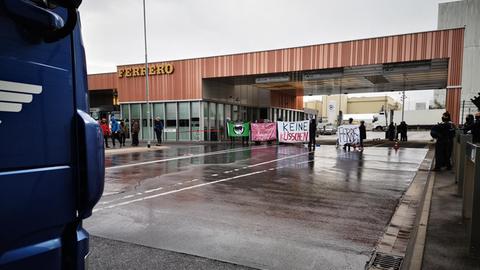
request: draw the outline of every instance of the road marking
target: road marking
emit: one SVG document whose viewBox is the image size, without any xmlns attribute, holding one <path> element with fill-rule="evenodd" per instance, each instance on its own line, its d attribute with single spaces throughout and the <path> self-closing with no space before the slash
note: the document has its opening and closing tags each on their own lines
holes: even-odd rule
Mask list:
<svg viewBox="0 0 480 270">
<path fill-rule="evenodd" d="M 159 188 L 150 189 L 145 191 L 145 193 L 149 193 L 161 190 L 163 189 L 163 187 L 159 187 Z"/>
<path fill-rule="evenodd" d="M 213 184 L 228 181 L 253 175 L 266 172 L 275 168 L 271 168 L 260 171 L 245 174 L 231 177 L 210 182 L 204 183 L 175 190 L 157 194 L 145 197 L 123 202 L 111 205 L 101 208 L 94 209 L 93 212 L 94 212 L 106 209 L 110 209 L 115 207 L 124 205 L 157 197 L 175 193 L 182 191 Z M 263 165 L 281 160 L 289 159 L 308 154 L 309 152 L 304 153 L 295 155 L 277 159 L 272 160 L 264 162 L 250 166 L 253 167 Z M 119 200 L 118 198 L 114 200 L 101 203 L 103 204 L 107 204 L 111 202 Z M 276 168 L 278 169 L 283 168 L 288 166 L 281 166 Z M 194 179 L 190 182 L 198 181 L 200 179 Z M 173 186 L 179 185 L 183 185 L 183 183 L 178 183 Z M 137 193 L 137 195 L 142 195 L 142 193 Z M 153 188 L 150 192 L 154 192 Z M 146 191 L 145 191 L 145 193 L 150 193 Z M 158 188 L 158 190 L 163 188 Z"/>
<path fill-rule="evenodd" d="M 129 195 L 122 197 L 122 199 L 126 199 L 134 197 L 136 195 L 131 194 L 133 195 Z"/>
<path fill-rule="evenodd" d="M 253 165 L 249 165 L 248 168 L 251 168 L 267 164 L 272 162 L 288 159 L 300 156 L 311 153 L 313 152 L 304 152 L 306 153 L 296 154 L 298 155 L 289 156 L 282 158 L 280 158 L 275 160 L 269 161 L 264 162 L 255 164 Z"/>
<path fill-rule="evenodd" d="M 213 174 L 210 176 L 214 177 L 218 176 L 218 174 Z"/>
<path fill-rule="evenodd" d="M 200 184 L 183 188 L 153 195 L 140 198 L 123 202 L 111 205 L 101 208 L 94 209 L 93 212 L 101 211 L 101 210 L 114 208 L 115 207 L 126 205 L 137 202 L 155 198 L 162 196 L 163 196 L 176 193 L 183 191 L 201 187 L 214 184 L 228 181 L 236 179 L 254 175 L 266 172 L 268 170 L 260 170 L 262 171 L 258 171 L 246 174 L 231 177 L 215 181 Z"/>
<path fill-rule="evenodd" d="M 265 146 L 261 147 L 249 148 L 235 149 L 225 150 L 213 152 L 198 154 L 193 155 L 176 157 L 172 158 L 156 160 L 143 162 L 129 164 L 114 166 L 106 168 L 106 170 L 118 169 L 130 167 L 160 163 L 177 160 L 188 159 L 199 157 L 203 157 L 207 156 L 225 154 L 230 153 L 241 152 L 249 150 L 256 149 L 268 148 L 268 146 Z"/>
<path fill-rule="evenodd" d="M 105 192 L 102 194 L 102 198 L 104 196 L 108 196 L 121 193 L 122 192 Z"/>
</svg>

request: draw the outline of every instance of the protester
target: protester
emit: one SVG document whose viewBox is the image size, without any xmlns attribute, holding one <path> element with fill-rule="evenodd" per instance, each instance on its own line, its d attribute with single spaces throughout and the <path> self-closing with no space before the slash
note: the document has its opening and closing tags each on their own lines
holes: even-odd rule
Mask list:
<svg viewBox="0 0 480 270">
<path fill-rule="evenodd" d="M 309 125 L 309 141 L 308 146 L 309 150 L 311 150 L 315 151 L 316 145 L 316 130 L 317 122 L 315 118 L 313 116 L 310 120 Z"/>
<path fill-rule="evenodd" d="M 472 114 L 468 114 L 466 117 L 466 121 L 464 125 L 463 126 L 463 133 L 466 134 L 469 132 L 472 132 L 472 130 L 474 126 L 475 122 L 474 117 Z"/>
<path fill-rule="evenodd" d="M 347 148 L 350 153 L 350 149 L 352 145 L 349 143 L 345 143 L 343 147 L 343 150 L 347 150 Z M 354 124 L 353 123 L 353 118 L 349 118 L 348 123 L 350 125 Z"/>
<path fill-rule="evenodd" d="M 450 121 L 450 116 L 449 112 L 445 112 L 442 116 L 442 122 L 434 126 L 431 131 L 431 136 L 436 139 L 435 148 L 435 165 L 434 170 L 440 171 L 439 170 L 444 167 L 451 171 L 451 164 L 450 160 L 453 147 L 453 139 L 455 135 L 455 130 L 453 125 Z"/>
<path fill-rule="evenodd" d="M 106 120 L 107 119 L 102 119 L 100 124 L 102 131 L 104 139 L 105 145 L 106 148 L 110 148 L 108 144 L 108 140 L 110 133 L 110 128 Z"/>
<path fill-rule="evenodd" d="M 112 112 L 111 117 L 111 134 L 112 144 L 114 148 L 115 146 L 115 139 L 120 140 L 119 137 L 119 131 L 120 129 L 118 121 L 115 118 L 114 114 Z M 120 146 L 121 148 L 121 145 Z"/>
<path fill-rule="evenodd" d="M 156 117 L 154 121 L 154 130 L 156 135 L 157 141 L 157 146 L 161 145 L 162 141 L 162 135 L 164 127 L 162 121 L 161 122 L 160 117 Z"/>
<path fill-rule="evenodd" d="M 363 121 L 360 121 L 359 131 L 360 135 L 360 147 L 363 152 L 364 145 L 363 144 L 364 139 L 366 139 L 366 132 L 365 121 L 361 120 Z"/>
<path fill-rule="evenodd" d="M 388 127 L 387 132 L 387 139 L 391 141 L 393 141 L 395 138 L 395 129 L 396 129 L 394 124 L 392 121 Z"/>
<path fill-rule="evenodd" d="M 139 139 L 138 137 L 140 129 L 139 125 L 138 120 L 134 120 L 132 124 L 131 133 L 132 131 L 132 146 L 138 146 L 139 144 Z"/>
<path fill-rule="evenodd" d="M 475 121 L 473 125 L 471 133 L 472 133 L 472 142 L 475 143 L 479 143 L 480 141 L 480 112 L 477 112 L 475 115 Z"/>
<path fill-rule="evenodd" d="M 127 128 L 123 120 L 121 121 L 120 122 L 120 132 L 119 136 L 120 146 L 125 146 L 126 137 L 128 129 Z"/>
<path fill-rule="evenodd" d="M 243 136 L 241 137 L 242 139 L 242 146 L 249 146 L 249 136 Z M 250 123 L 248 122 L 241 121 L 245 124 L 247 125 L 244 127 L 248 127 L 250 130 Z"/>
<path fill-rule="evenodd" d="M 401 121 L 400 125 L 397 127 L 397 131 L 400 135 L 400 141 L 407 141 L 407 136 L 408 126 L 405 121 Z"/>
</svg>

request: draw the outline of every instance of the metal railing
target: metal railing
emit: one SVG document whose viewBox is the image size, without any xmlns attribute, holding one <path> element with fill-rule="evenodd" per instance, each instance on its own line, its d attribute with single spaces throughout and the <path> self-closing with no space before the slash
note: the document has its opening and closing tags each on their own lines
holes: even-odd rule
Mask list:
<svg viewBox="0 0 480 270">
<path fill-rule="evenodd" d="M 471 255 L 478 256 L 480 255 L 480 146 L 466 141 L 468 137 L 462 134 L 460 137 L 460 141 L 456 143 L 459 148 L 457 148 L 456 156 L 456 174 L 462 177 L 458 179 L 459 187 L 460 190 L 460 181 L 462 184 L 462 190 L 463 202 L 462 215 L 467 225 L 467 235 L 469 243 L 469 248 Z"/>
</svg>

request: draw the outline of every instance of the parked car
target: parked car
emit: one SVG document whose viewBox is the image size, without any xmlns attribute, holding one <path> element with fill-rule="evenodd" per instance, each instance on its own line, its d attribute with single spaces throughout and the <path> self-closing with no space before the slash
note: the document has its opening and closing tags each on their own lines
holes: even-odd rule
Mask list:
<svg viewBox="0 0 480 270">
<path fill-rule="evenodd" d="M 326 123 L 328 124 L 319 124 L 317 127 L 317 134 L 324 135 L 331 135 L 336 134 L 337 130 L 335 126 L 331 123 Z"/>
</svg>

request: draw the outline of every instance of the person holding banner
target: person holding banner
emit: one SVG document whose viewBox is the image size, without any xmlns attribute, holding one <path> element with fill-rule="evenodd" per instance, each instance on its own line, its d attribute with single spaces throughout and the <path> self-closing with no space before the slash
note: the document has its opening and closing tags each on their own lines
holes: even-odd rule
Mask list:
<svg viewBox="0 0 480 270">
<path fill-rule="evenodd" d="M 315 151 L 316 143 L 316 130 L 317 122 L 314 116 L 310 119 L 309 128 L 309 140 L 308 147 L 311 152 L 311 150 Z"/>
<path fill-rule="evenodd" d="M 249 122 L 244 122 L 240 121 L 236 122 L 231 121 L 227 123 L 228 132 L 228 136 L 232 138 L 239 137 L 243 138 L 242 139 L 242 145 L 248 144 L 248 139 L 250 135 L 250 126 Z"/>
<path fill-rule="evenodd" d="M 363 142 L 365 138 L 366 140 L 366 130 L 365 123 L 362 119 L 362 121 L 360 121 L 359 131 L 360 135 L 360 148 L 362 152 L 364 148 Z"/>
<path fill-rule="evenodd" d="M 343 149 L 343 150 L 347 151 L 347 147 L 348 148 L 348 152 L 350 152 L 350 149 L 352 145 L 352 144 L 348 142 L 344 144 Z M 353 122 L 353 118 L 349 118 L 348 123 L 350 125 L 352 125 Z"/>
</svg>

